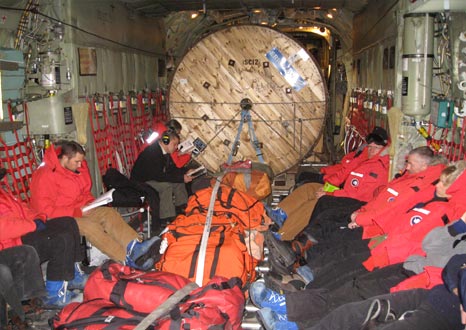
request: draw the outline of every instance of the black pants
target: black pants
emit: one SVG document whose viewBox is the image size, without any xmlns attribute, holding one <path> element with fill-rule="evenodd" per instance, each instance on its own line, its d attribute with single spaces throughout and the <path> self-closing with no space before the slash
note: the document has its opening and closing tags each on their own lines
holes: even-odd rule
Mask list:
<svg viewBox="0 0 466 330">
<path fill-rule="evenodd" d="M 338 228 L 331 232 L 328 232 L 324 239 L 321 238 L 318 243 L 311 248 L 307 253 L 307 261 L 313 270 L 317 272 L 319 268 L 323 267 L 331 263 L 343 261 L 356 254 L 364 252 L 369 256 L 368 240 L 361 240 L 362 232 L 362 228 L 357 228 L 352 230 L 345 227 L 342 229 Z M 315 231 L 311 231 L 310 234 L 314 236 Z"/>
<path fill-rule="evenodd" d="M 40 296 L 44 294 L 44 282 L 42 276 L 38 255 L 35 249 L 30 246 L 24 245 L 5 249 L 0 252 L 0 300 L 3 300 L 10 305 L 14 312 L 21 317 L 25 316 L 21 305 L 21 301 Z"/>
<path fill-rule="evenodd" d="M 432 306 L 429 301 L 429 290 L 416 289 L 378 296 L 362 301 L 346 304 L 338 308 L 324 317 L 318 322 L 311 325 L 310 322 L 298 322 L 300 329 L 319 330 L 346 330 L 361 329 L 363 323 L 367 315 L 370 306 L 374 299 L 386 299 L 390 301 L 391 309 L 397 318 L 407 311 L 414 311 L 411 315 L 403 320 L 398 320 L 377 325 L 374 329 L 393 330 L 451 330 L 462 329 L 459 320 L 459 299 L 457 305 L 452 307 L 458 309 L 458 318 L 454 320 L 446 319 L 443 314 Z M 445 294 L 449 294 L 445 289 Z"/>
<path fill-rule="evenodd" d="M 47 280 L 55 281 L 70 280 L 74 279 L 74 262 L 83 260 L 83 256 L 81 246 L 81 240 L 78 227 L 75 220 L 69 217 L 63 217 L 46 221 L 46 229 L 39 231 L 32 232 L 22 236 L 22 240 L 23 244 L 31 245 L 35 248 L 39 256 L 41 263 L 48 261 L 47 270 Z"/>
<path fill-rule="evenodd" d="M 302 322 L 305 324 L 310 324 L 321 318 L 328 313 L 336 309 L 342 305 L 367 299 L 379 295 L 388 294 L 391 287 L 392 287 L 408 277 L 401 264 L 392 265 L 387 267 L 370 272 L 364 269 L 362 265 L 356 263 L 356 259 L 361 257 L 357 256 L 339 264 L 330 264 L 316 276 L 316 278 L 305 290 L 286 294 L 287 311 L 289 320 Z M 316 315 L 316 311 L 323 311 L 320 315 Z"/>
<path fill-rule="evenodd" d="M 315 206 L 308 225 L 305 230 L 310 232 L 318 239 L 325 240 L 329 234 L 341 227 L 346 227 L 350 220 L 351 214 L 367 203 L 352 198 L 329 196 L 331 195 L 325 195 L 319 198 Z"/>
</svg>

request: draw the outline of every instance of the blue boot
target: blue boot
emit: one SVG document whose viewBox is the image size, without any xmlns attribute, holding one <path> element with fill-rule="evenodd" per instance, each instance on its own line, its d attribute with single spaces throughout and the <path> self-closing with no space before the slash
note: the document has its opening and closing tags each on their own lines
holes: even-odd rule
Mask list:
<svg viewBox="0 0 466 330">
<path fill-rule="evenodd" d="M 126 264 L 127 265 L 136 269 L 144 270 L 144 271 L 152 269 L 154 265 L 160 258 L 160 245 L 162 241 L 160 237 L 154 236 L 154 237 L 144 242 L 140 242 L 136 239 L 130 242 L 127 247 Z"/>
<path fill-rule="evenodd" d="M 278 293 L 266 287 L 263 282 L 255 282 L 250 285 L 249 291 L 249 295 L 253 304 L 260 308 L 268 307 L 279 314 L 286 314 L 286 303 L 285 296 Z"/>
<path fill-rule="evenodd" d="M 288 321 L 286 314 L 280 314 L 276 312 L 269 308 L 263 308 L 257 311 L 257 316 L 262 324 L 266 330 L 298 330 L 297 324 L 293 322 Z"/>
<path fill-rule="evenodd" d="M 89 276 L 82 271 L 80 266 L 79 263 L 75 263 L 75 271 L 73 280 L 69 281 L 68 284 L 68 288 L 70 289 L 74 289 L 83 290 Z"/>
<path fill-rule="evenodd" d="M 52 281 L 46 280 L 46 289 L 47 295 L 43 299 L 44 307 L 49 308 L 56 308 L 61 309 L 73 300 L 77 296 L 72 292 L 67 290 L 67 286 L 68 286 L 66 281 Z"/>
<path fill-rule="evenodd" d="M 271 206 L 265 205 L 265 209 L 267 214 L 278 227 L 281 228 L 286 220 L 287 219 L 287 215 L 285 211 L 282 208 L 278 207 L 272 208 Z"/>
</svg>

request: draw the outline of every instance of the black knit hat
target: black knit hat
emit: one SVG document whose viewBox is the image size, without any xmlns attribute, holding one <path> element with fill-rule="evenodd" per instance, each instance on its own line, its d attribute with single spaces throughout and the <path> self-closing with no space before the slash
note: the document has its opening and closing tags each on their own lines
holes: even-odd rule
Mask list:
<svg viewBox="0 0 466 330">
<path fill-rule="evenodd" d="M 377 145 L 386 146 L 388 143 L 388 135 L 385 129 L 384 129 L 380 127 L 376 126 L 370 134 L 366 136 L 366 140 L 367 144 L 373 143 Z"/>
</svg>

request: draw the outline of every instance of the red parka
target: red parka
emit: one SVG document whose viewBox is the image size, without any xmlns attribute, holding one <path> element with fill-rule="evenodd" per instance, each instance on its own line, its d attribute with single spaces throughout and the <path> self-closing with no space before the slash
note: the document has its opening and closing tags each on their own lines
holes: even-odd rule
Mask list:
<svg viewBox="0 0 466 330">
<path fill-rule="evenodd" d="M 36 230 L 36 224 L 34 223 L 34 219 L 39 219 L 44 220 L 46 215 L 35 212 L 28 207 L 26 203 L 18 200 L 2 189 L 0 189 L 0 250 L 23 244 L 20 237 Z"/>
<path fill-rule="evenodd" d="M 444 267 L 438 267 L 426 266 L 424 272 L 413 276 L 406 279 L 390 289 L 391 293 L 419 288 L 426 289 L 431 289 L 436 286 L 444 284 L 441 275 Z"/>
<path fill-rule="evenodd" d="M 426 234 L 436 227 L 442 226 L 450 221 L 455 219 L 450 219 L 447 214 L 450 207 L 446 201 L 442 202 L 431 202 L 423 207 L 413 209 L 406 213 L 400 215 L 396 221 L 391 221 L 395 226 L 386 232 L 388 235 L 386 239 L 371 250 L 371 256 L 363 264 L 367 270 L 371 271 L 375 268 L 380 268 L 405 261 L 407 257 L 413 254 L 426 255 L 422 249 L 422 242 Z"/>
<path fill-rule="evenodd" d="M 30 187 L 31 197 L 31 206 L 34 210 L 38 210 L 45 213 L 49 219 L 58 217 L 67 216 L 78 217 L 82 216 L 81 207 L 82 207 L 95 199 L 91 192 L 92 184 L 87 164 L 84 160 L 77 173 L 64 168 L 59 162 L 55 149 L 52 145 L 45 153 L 44 161 L 38 169 L 33 173 Z"/>
<path fill-rule="evenodd" d="M 359 163 L 364 161 L 366 159 L 359 157 L 362 151 L 357 150 L 347 154 L 342 158 L 340 163 L 333 165 L 323 167 L 320 171 L 324 176 L 323 177 L 324 182 L 328 182 L 334 185 L 339 186 L 339 182 L 341 183 L 340 177 L 346 177 L 346 175 L 352 168 L 356 167 Z"/>
<path fill-rule="evenodd" d="M 406 174 L 399 178 L 391 181 L 385 189 L 381 190 L 376 197 L 360 208 L 356 218 L 356 223 L 363 228 L 363 239 L 372 238 L 376 236 L 387 234 L 385 230 L 391 226 L 390 222 L 395 221 L 405 212 L 421 202 L 428 202 L 432 197 L 435 190 L 435 182 L 439 179 L 441 172 L 446 166 L 442 164 L 429 166 L 426 170 L 416 174 Z"/>
<path fill-rule="evenodd" d="M 448 202 L 444 207 L 447 218 L 452 222 L 460 218 L 466 211 L 466 202 L 464 197 L 466 192 L 466 172 L 463 172 L 447 190 L 447 194 L 451 195 Z M 403 281 L 391 289 L 391 292 L 417 288 L 425 288 L 429 289 L 436 285 L 444 283 L 442 281 L 441 275 L 443 267 L 429 266 L 425 266 L 423 272 Z M 427 254 L 422 250 L 416 254 L 424 256 Z"/>
<path fill-rule="evenodd" d="M 389 160 L 388 149 L 383 149 L 376 155 L 369 159 L 367 148 L 365 148 L 361 155 L 346 165 L 343 166 L 341 170 L 332 175 L 330 183 L 336 186 L 338 186 L 344 183 L 343 188 L 328 194 L 338 197 L 344 197 L 351 198 L 366 202 L 370 200 L 374 197 L 374 192 L 379 188 L 386 185 L 388 181 L 388 174 Z"/>
</svg>

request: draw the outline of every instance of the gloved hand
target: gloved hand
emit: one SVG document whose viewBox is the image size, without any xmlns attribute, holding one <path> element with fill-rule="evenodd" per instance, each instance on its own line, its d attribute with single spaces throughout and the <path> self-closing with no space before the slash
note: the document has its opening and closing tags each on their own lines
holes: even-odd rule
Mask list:
<svg viewBox="0 0 466 330">
<path fill-rule="evenodd" d="M 45 224 L 42 220 L 38 219 L 35 219 L 34 221 L 36 225 L 36 231 L 41 231 L 45 229 L 46 229 L 46 225 Z"/>
<path fill-rule="evenodd" d="M 453 223 L 449 225 L 447 229 L 449 233 L 452 237 L 454 237 L 460 234 L 466 233 L 466 223 L 460 217 L 460 219 Z"/>
</svg>

